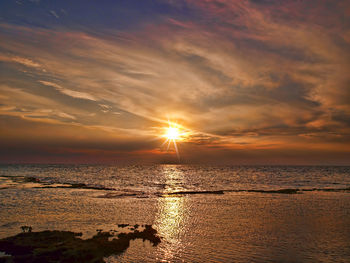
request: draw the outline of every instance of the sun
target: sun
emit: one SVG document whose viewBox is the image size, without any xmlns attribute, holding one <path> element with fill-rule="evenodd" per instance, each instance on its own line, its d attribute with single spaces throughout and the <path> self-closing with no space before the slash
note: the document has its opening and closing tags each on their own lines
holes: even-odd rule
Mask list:
<svg viewBox="0 0 350 263">
<path fill-rule="evenodd" d="M 166 130 L 166 132 L 164 136 L 166 138 L 169 140 L 178 140 L 180 137 L 180 132 L 178 128 L 177 127 L 173 127 L 169 126 Z"/>
<path fill-rule="evenodd" d="M 162 145 L 162 146 L 166 144 L 167 144 L 167 152 L 169 149 L 171 144 L 173 145 L 178 158 L 180 161 L 180 157 L 177 144 L 178 141 L 183 141 L 186 136 L 187 132 L 185 132 L 182 126 L 176 123 L 168 121 L 168 127 L 164 127 L 164 134 L 161 136 L 166 139 Z"/>
</svg>

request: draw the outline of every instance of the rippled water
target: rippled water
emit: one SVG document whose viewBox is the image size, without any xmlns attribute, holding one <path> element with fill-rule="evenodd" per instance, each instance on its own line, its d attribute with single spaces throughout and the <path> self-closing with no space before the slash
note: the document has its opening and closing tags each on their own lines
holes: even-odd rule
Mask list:
<svg viewBox="0 0 350 263">
<path fill-rule="evenodd" d="M 161 243 L 156 247 L 151 247 L 147 242 L 135 241 L 123 255 L 107 258 L 106 262 L 308 262 L 350 262 L 350 167 L 250 166 L 200 166 L 178 165 L 130 166 L 13 165 L 1 165 L 0 170 L 0 237 L 18 234 L 21 225 L 31 225 L 35 231 L 48 229 L 69 230 L 83 233 L 87 236 L 95 234 L 97 229 L 114 230 L 117 223 L 138 224 L 152 224 L 163 238 Z"/>
</svg>

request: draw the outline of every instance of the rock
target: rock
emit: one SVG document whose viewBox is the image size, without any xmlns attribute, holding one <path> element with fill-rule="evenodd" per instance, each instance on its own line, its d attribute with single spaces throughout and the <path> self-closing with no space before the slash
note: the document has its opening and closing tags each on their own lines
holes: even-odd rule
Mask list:
<svg viewBox="0 0 350 263">
<path fill-rule="evenodd" d="M 113 235 L 108 232 L 99 231 L 96 235 L 89 239 L 84 240 L 78 237 L 83 234 L 66 231 L 53 231 L 31 232 L 21 233 L 15 236 L 0 239 L 0 250 L 12 256 L 7 258 L 8 262 L 26 262 L 30 263 L 39 262 L 95 262 L 104 262 L 103 258 L 113 255 L 117 255 L 123 252 L 129 247 L 130 241 L 139 238 L 144 240 L 148 240 L 155 246 L 159 244 L 161 240 L 156 231 L 151 225 L 146 225 L 143 231 L 136 230 L 130 233 L 120 233 L 117 238 L 109 240 Z"/>
</svg>

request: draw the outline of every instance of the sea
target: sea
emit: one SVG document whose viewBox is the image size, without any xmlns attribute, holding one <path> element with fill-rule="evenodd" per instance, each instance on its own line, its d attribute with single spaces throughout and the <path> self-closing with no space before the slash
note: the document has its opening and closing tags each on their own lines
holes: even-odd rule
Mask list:
<svg viewBox="0 0 350 263">
<path fill-rule="evenodd" d="M 32 227 L 33 231 L 54 230 L 64 230 L 83 233 L 83 238 L 88 238 L 96 234 L 97 229 L 127 231 L 128 226 L 150 224 L 157 230 L 162 242 L 156 246 L 152 246 L 148 241 L 134 240 L 123 254 L 106 257 L 104 262 L 350 262 L 350 167 L 330 166 L 228 166 L 194 165 L 17 165 L 0 165 L 0 239 L 20 233 L 23 225 Z"/>
</svg>

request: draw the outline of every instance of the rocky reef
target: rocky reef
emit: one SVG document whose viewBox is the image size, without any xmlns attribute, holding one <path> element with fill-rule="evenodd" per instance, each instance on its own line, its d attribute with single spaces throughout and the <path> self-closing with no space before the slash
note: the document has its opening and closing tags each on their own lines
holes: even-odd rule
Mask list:
<svg viewBox="0 0 350 263">
<path fill-rule="evenodd" d="M 116 232 L 105 232 L 99 231 L 96 235 L 89 239 L 81 239 L 82 234 L 66 231 L 60 231 L 24 232 L 14 236 L 0 239 L 0 251 L 4 252 L 10 256 L 0 258 L 0 262 L 26 262 L 30 263 L 39 262 L 93 262 L 95 263 L 104 262 L 103 258 L 113 255 L 117 255 L 125 251 L 129 246 L 131 240 L 139 239 L 148 240 L 155 246 L 159 244 L 161 240 L 156 231 L 151 225 L 144 225 L 142 231 L 134 228 L 134 232 L 114 234 Z"/>
</svg>

